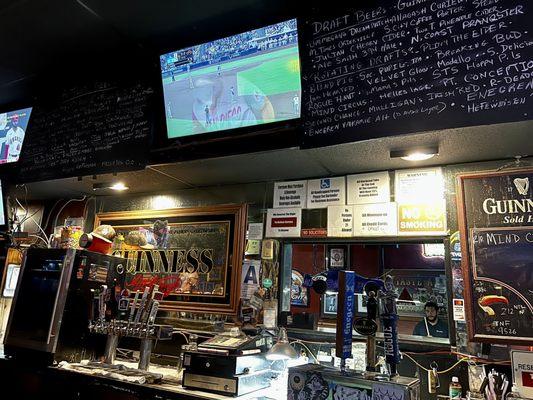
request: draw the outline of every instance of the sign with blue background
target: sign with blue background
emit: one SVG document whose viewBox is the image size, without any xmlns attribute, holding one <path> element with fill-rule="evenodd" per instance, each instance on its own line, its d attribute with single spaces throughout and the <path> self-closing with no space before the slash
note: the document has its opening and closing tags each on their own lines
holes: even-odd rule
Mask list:
<svg viewBox="0 0 533 400">
<path fill-rule="evenodd" d="M 337 347 L 336 356 L 345 359 L 351 357 L 352 351 L 352 328 L 354 316 L 355 288 L 355 273 L 351 271 L 340 271 L 339 276 L 339 288 L 340 294 L 339 299 L 339 307 L 342 311 L 340 317 L 337 321 L 337 332 L 342 332 L 341 339 L 337 333 Z M 339 323 L 341 324 L 339 328 Z"/>
</svg>

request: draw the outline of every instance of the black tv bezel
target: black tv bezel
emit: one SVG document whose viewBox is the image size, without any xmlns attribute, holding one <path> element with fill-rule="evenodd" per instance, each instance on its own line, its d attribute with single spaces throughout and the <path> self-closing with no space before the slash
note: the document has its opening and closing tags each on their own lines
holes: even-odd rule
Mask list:
<svg viewBox="0 0 533 400">
<path fill-rule="evenodd" d="M 224 35 L 211 36 L 181 45 L 178 50 L 176 47 L 161 49 L 157 59 L 159 86 L 159 112 L 161 124 L 159 128 L 164 134 L 154 136 L 155 151 L 167 150 L 172 149 L 176 150 L 206 146 L 222 142 L 233 142 L 240 139 L 268 136 L 278 134 L 282 132 L 297 131 L 301 128 L 302 114 L 302 108 L 300 112 L 300 117 L 280 121 L 227 129 L 173 138 L 168 137 L 162 75 L 160 65 L 160 57 L 173 51 L 177 51 L 248 32 L 257 29 L 294 19 L 297 23 L 298 58 L 300 63 L 300 86 L 303 87 L 301 68 L 301 51 L 303 44 L 302 38 L 301 19 L 296 16 L 286 16 L 282 18 L 269 19 L 258 24 L 256 20 L 252 25 L 243 25 L 237 31 L 225 32 Z M 286 143 L 280 142 L 281 147 L 294 146 L 293 139 Z M 204 158 L 200 155 L 195 157 L 190 155 L 182 158 Z M 227 154 L 210 154 L 215 157 Z"/>
<path fill-rule="evenodd" d="M 0 194 L 2 202 L 2 208 L 0 211 L 3 212 L 4 218 L 4 224 L 0 224 L 0 235 L 5 232 L 5 233 L 10 232 L 11 227 L 9 214 L 8 203 L 9 196 L 6 196 L 6 182 L 8 182 L 4 177 L 0 177 Z"/>
<path fill-rule="evenodd" d="M 4 163 L 0 164 L 0 196 L 2 196 L 3 207 L 1 211 L 4 213 L 4 224 L 0 224 L 0 236 L 10 233 L 11 229 L 8 200 L 10 198 L 8 194 L 9 192 L 8 188 L 12 185 L 12 181 L 17 174 L 20 162 L 23 157 L 24 149 L 24 143 L 26 143 L 28 133 L 30 132 L 32 120 L 32 115 L 35 109 L 35 104 L 29 104 L 29 101 L 8 103 L 0 108 L 0 113 L 7 113 L 27 108 L 31 108 L 31 112 L 26 129 L 21 151 L 18 160 L 15 162 Z"/>
<path fill-rule="evenodd" d="M 18 165 L 23 153 L 24 147 L 24 143 L 26 142 L 28 131 L 29 131 L 32 118 L 32 114 L 35 108 L 35 105 L 29 105 L 26 103 L 16 103 L 16 104 L 5 106 L 0 107 L 0 114 L 6 113 L 10 113 L 18 111 L 29 108 L 31 109 L 30 114 L 26 128 L 24 134 L 24 138 L 18 160 L 12 162 L 0 163 L 0 168 L 6 168 L 12 166 Z"/>
</svg>

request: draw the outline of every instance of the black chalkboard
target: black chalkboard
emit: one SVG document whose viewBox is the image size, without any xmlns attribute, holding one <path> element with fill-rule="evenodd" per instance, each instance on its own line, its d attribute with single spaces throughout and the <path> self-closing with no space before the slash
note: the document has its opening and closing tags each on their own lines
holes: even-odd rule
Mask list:
<svg viewBox="0 0 533 400">
<path fill-rule="evenodd" d="M 92 83 L 65 89 L 56 101 L 38 104 L 34 107 L 25 139 L 18 167 L 18 180 L 23 182 L 133 170 L 144 168 L 147 162 L 151 136 L 152 122 L 150 103 L 153 91 L 149 85 L 138 83 L 127 85 L 105 82 Z"/>
<path fill-rule="evenodd" d="M 472 270 L 474 275 L 473 302 L 479 306 L 474 321 L 476 331 L 482 335 L 519 337 L 528 340 L 533 339 L 533 227 L 528 228 L 498 228 L 472 229 L 470 241 L 473 245 L 472 260 Z"/>
<path fill-rule="evenodd" d="M 526 0 L 377 0 L 373 6 L 350 11 L 336 16 L 311 18 L 304 22 L 302 57 L 304 133 L 302 139 L 302 147 L 312 147 L 412 132 L 533 119 L 533 7 Z"/>
<path fill-rule="evenodd" d="M 465 306 L 467 313 L 470 339 L 477 341 L 489 341 L 508 343 L 530 343 L 533 339 L 533 185 L 533 169 L 528 169 L 459 175 L 459 190 L 458 197 L 462 252 L 462 264 L 465 287 Z"/>
</svg>

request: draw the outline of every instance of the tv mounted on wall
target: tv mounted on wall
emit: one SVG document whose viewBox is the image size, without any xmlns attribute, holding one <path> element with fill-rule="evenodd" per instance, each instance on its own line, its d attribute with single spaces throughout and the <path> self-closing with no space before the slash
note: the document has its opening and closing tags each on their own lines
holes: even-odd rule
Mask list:
<svg viewBox="0 0 533 400">
<path fill-rule="evenodd" d="M 300 117 L 301 95 L 300 68 L 296 18 L 262 28 L 165 54 L 160 57 L 167 130 L 167 137 L 171 139 L 287 120 Z"/>
<path fill-rule="evenodd" d="M 16 162 L 19 158 L 22 147 L 32 108 L 26 108 L 3 113 L 0 113 L 0 164 Z"/>
</svg>

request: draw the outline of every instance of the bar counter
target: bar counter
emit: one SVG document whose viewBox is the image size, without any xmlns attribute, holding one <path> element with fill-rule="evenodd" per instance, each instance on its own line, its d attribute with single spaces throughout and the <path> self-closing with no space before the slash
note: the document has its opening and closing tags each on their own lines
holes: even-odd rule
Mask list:
<svg viewBox="0 0 533 400">
<path fill-rule="evenodd" d="M 273 395 L 272 387 L 237 397 L 225 396 L 201 391 L 186 389 L 178 384 L 163 382 L 159 384 L 141 384 L 124 381 L 104 376 L 91 375 L 80 372 L 49 366 L 32 365 L 4 358 L 3 351 L 0 355 L 0 382 L 3 383 L 4 390 L 9 387 L 10 396 L 15 399 L 46 398 L 57 400 L 65 399 L 140 400 L 221 400 L 225 399 L 252 400 L 278 400 L 282 397 L 268 397 Z"/>
</svg>

